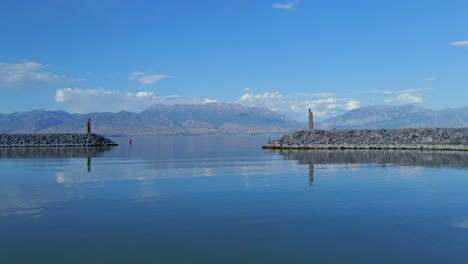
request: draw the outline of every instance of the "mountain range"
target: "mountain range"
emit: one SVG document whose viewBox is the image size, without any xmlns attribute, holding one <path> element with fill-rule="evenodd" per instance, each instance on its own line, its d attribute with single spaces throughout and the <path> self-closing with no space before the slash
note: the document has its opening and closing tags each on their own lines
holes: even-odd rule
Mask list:
<svg viewBox="0 0 468 264">
<path fill-rule="evenodd" d="M 290 118 L 264 108 L 248 107 L 238 104 L 216 103 L 198 104 L 173 105 L 169 106 L 160 104 L 154 105 L 139 113 L 128 112 L 108 113 L 73 114 L 62 111 L 53 111 L 37 110 L 0 115 L 0 133 L 85 133 L 88 117 L 91 121 L 92 132 L 107 135 L 182 135 L 217 134 L 251 134 L 284 133 L 295 131 L 303 128 L 302 124 Z"/>
<path fill-rule="evenodd" d="M 264 108 L 248 107 L 239 104 L 217 103 L 206 104 L 164 105 L 160 104 L 154 105 L 139 113 L 128 112 L 108 113 L 73 114 L 62 111 L 53 111 L 37 110 L 7 114 L 0 114 L 0 133 L 85 133 L 88 117 L 91 121 L 92 132 L 107 135 L 206 135 L 229 134 L 282 134 L 304 129 L 309 125 L 305 123 L 300 123 L 283 115 Z M 443 127 L 468 127 L 468 106 L 456 109 L 448 109 L 437 111 L 409 105 L 407 106 L 368 106 L 350 111 L 342 115 L 330 118 L 315 124 L 316 129 L 353 129 L 402 128 Z"/>
<path fill-rule="evenodd" d="M 418 128 L 441 127 L 447 128 L 462 127 L 468 127 L 468 106 L 456 109 L 446 109 L 438 111 L 410 105 L 404 106 L 372 106 L 362 107 L 348 112 L 342 115 L 327 119 L 317 124 L 315 128 L 324 129 L 357 129 L 396 128 Z"/>
</svg>

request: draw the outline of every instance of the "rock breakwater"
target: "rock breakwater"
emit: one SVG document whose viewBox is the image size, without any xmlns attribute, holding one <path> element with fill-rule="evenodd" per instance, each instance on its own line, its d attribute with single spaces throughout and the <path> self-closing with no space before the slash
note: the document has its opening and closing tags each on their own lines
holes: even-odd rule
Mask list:
<svg viewBox="0 0 468 264">
<path fill-rule="evenodd" d="M 114 146 L 118 145 L 111 140 L 100 135 L 96 134 L 0 134 L 0 147 L 73 147 L 88 146 L 92 147 L 97 146 Z"/>
<path fill-rule="evenodd" d="M 419 129 L 389 129 L 367 130 L 317 130 L 299 131 L 292 134 L 285 135 L 281 138 L 263 146 L 263 148 L 278 149 L 413 149 L 436 150 L 459 150 L 468 151 L 468 128 L 423 128 Z"/>
</svg>

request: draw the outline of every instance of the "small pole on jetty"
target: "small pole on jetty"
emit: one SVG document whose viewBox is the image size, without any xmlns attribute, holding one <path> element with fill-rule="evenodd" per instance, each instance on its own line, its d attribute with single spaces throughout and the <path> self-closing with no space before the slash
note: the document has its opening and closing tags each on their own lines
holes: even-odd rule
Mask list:
<svg viewBox="0 0 468 264">
<path fill-rule="evenodd" d="M 90 118 L 88 118 L 87 125 L 87 133 L 90 134 L 91 132 L 91 125 Z"/>
<path fill-rule="evenodd" d="M 313 126 L 313 113 L 309 107 L 309 115 L 308 113 L 309 121 L 309 130 L 313 130 L 314 129 Z"/>
</svg>

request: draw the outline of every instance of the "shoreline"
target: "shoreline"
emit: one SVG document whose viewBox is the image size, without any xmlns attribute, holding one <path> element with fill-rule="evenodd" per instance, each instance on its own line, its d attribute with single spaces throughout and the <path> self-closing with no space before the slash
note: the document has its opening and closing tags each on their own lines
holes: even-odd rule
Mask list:
<svg viewBox="0 0 468 264">
<path fill-rule="evenodd" d="M 410 128 L 408 129 L 394 129 L 340 130 L 305 130 L 285 135 L 281 138 L 273 141 L 261 147 L 265 149 L 390 149 L 413 150 L 445 150 L 468 151 L 468 128 L 420 128 L 414 129 Z"/>
<path fill-rule="evenodd" d="M 118 144 L 103 136 L 92 133 L 88 134 L 78 133 L 51 133 L 49 134 L 0 134 L 0 148 L 25 148 L 58 147 L 93 147 L 114 146 L 118 146 Z"/>
</svg>

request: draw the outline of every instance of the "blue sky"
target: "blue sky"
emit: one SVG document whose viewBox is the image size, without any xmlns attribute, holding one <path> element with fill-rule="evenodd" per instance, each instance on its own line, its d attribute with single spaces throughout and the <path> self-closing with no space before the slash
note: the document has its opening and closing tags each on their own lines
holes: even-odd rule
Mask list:
<svg viewBox="0 0 468 264">
<path fill-rule="evenodd" d="M 0 0 L 0 114 L 36 109 L 57 110 L 84 113 L 99 111 L 116 112 L 122 110 L 138 112 L 155 103 L 178 103 L 235 102 L 250 106 L 263 106 L 298 119 L 305 119 L 307 108 L 311 108 L 319 119 L 330 117 L 361 106 L 412 104 L 433 109 L 455 108 L 467 105 L 468 63 L 468 1 L 460 0 L 421 1 L 397 0 L 305 0 L 295 1 L 239 0 L 89 1 L 66 1 L 52 0 L 45 1 Z"/>
</svg>

